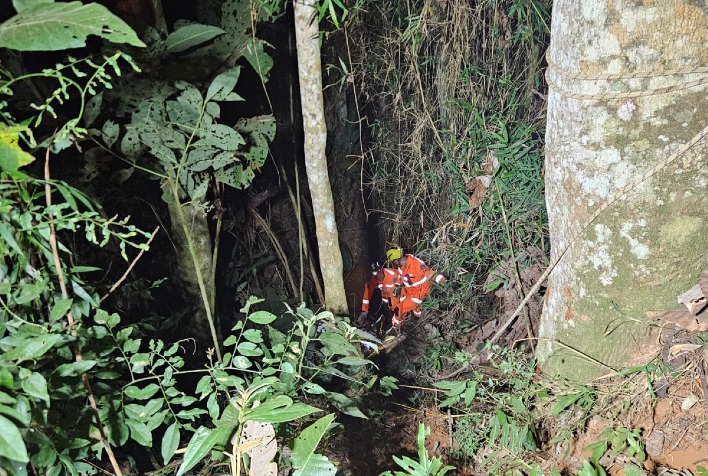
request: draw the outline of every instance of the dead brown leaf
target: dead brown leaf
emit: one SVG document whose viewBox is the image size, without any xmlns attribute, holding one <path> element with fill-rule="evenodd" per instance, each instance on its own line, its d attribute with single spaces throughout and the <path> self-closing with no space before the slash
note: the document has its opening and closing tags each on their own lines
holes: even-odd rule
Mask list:
<svg viewBox="0 0 708 476">
<path fill-rule="evenodd" d="M 647 316 L 652 319 L 665 321 L 692 332 L 700 332 L 708 330 L 708 320 L 704 319 L 703 316 L 699 317 L 692 314 L 685 309 L 676 309 L 672 310 L 646 311 Z"/>
</svg>

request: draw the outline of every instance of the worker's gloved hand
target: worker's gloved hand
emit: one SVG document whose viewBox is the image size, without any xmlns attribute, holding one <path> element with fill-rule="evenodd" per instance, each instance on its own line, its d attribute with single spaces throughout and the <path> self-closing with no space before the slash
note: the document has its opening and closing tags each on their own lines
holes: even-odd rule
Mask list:
<svg viewBox="0 0 708 476">
<path fill-rule="evenodd" d="M 399 297 L 401 296 L 401 291 L 402 287 L 400 286 L 395 286 L 393 290 L 393 296 L 398 298 Z"/>
<path fill-rule="evenodd" d="M 366 323 L 366 322 L 368 318 L 368 313 L 366 312 L 362 312 L 359 316 L 357 320 L 357 323 L 361 325 Z"/>
</svg>

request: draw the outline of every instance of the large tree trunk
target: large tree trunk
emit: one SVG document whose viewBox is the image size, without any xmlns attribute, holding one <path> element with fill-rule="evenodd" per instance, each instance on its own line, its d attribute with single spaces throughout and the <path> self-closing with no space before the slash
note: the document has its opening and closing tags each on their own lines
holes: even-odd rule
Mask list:
<svg viewBox="0 0 708 476">
<path fill-rule="evenodd" d="M 334 211 L 334 206 L 325 153 L 327 136 L 324 115 L 321 66 L 319 42 L 319 31 L 316 13 L 316 0 L 295 0 L 294 8 L 300 93 L 302 107 L 305 144 L 304 149 L 307 174 L 314 214 L 321 270 L 324 284 L 327 309 L 337 314 L 344 315 L 348 313 L 343 281 L 343 266 Z"/>
<path fill-rule="evenodd" d="M 648 361 L 656 339 L 645 311 L 676 308 L 676 296 L 691 287 L 708 264 L 707 210 L 708 206 L 705 127 L 707 120 L 708 13 L 703 2 L 669 0 L 665 1 L 630 2 L 558 0 L 554 2 L 548 73 L 549 87 L 546 151 L 546 194 L 553 259 L 573 243 L 550 275 L 540 332 L 539 355 L 544 371 L 584 382 L 605 372 Z M 604 206 L 602 213 L 573 241 L 574 235 Z"/>
</svg>

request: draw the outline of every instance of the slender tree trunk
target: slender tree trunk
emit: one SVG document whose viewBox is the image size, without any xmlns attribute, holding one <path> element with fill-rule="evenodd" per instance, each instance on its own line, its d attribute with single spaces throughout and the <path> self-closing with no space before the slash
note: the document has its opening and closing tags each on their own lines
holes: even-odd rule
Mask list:
<svg viewBox="0 0 708 476">
<path fill-rule="evenodd" d="M 327 309 L 337 314 L 343 315 L 348 313 L 343 281 L 343 266 L 334 211 L 334 207 L 325 151 L 327 136 L 324 114 L 318 21 L 317 21 L 315 0 L 294 0 L 294 6 L 299 80 L 305 142 L 304 146 L 306 169 L 315 219 L 320 265 L 324 284 Z"/>
<path fill-rule="evenodd" d="M 200 207 L 195 207 L 189 203 L 183 204 L 173 200 L 167 203 L 170 215 L 172 234 L 172 239 L 177 249 L 176 257 L 178 274 L 184 290 L 187 295 L 184 300 L 192 306 L 188 311 L 191 315 L 191 335 L 201 343 L 214 348 L 220 361 L 220 331 L 209 298 L 214 295 L 215 284 L 212 272 L 212 241 L 208 226 L 207 218 Z"/>
<path fill-rule="evenodd" d="M 550 275 L 540 330 L 539 355 L 544 371 L 584 382 L 606 372 L 649 361 L 657 341 L 645 311 L 676 308 L 676 296 L 696 283 L 700 272 L 708 266 L 708 192 L 707 143 L 705 135 L 708 118 L 708 14 L 704 3 L 685 0 L 630 2 L 555 0 L 548 72 L 549 91 L 546 148 L 546 194 L 553 259 L 573 243 Z M 599 209 L 602 213 L 575 237 Z"/>
</svg>

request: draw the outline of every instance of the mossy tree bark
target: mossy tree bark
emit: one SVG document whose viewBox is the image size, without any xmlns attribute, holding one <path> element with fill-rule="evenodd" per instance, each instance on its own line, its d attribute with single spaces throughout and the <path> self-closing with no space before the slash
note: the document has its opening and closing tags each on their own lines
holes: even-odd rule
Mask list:
<svg viewBox="0 0 708 476">
<path fill-rule="evenodd" d="M 656 341 L 644 311 L 676 308 L 676 296 L 694 285 L 701 271 L 708 266 L 708 236 L 706 229 L 708 202 L 708 180 L 706 128 L 708 117 L 708 10 L 700 1 L 674 0 L 659 2 L 632 2 L 555 0 L 548 73 L 549 90 L 546 147 L 546 193 L 553 260 L 574 240 L 550 276 L 540 330 L 539 357 L 545 371 L 583 382 L 615 369 L 646 362 Z M 576 234 L 599 208 L 608 207 L 576 238 Z"/>
<path fill-rule="evenodd" d="M 213 296 L 215 284 L 212 272 L 212 241 L 208 226 L 207 217 L 202 208 L 191 203 L 180 203 L 174 199 L 167 203 L 170 215 L 172 238 L 176 248 L 176 260 L 178 275 L 184 290 L 187 295 L 183 297 L 185 302 L 191 306 L 191 329 L 193 337 L 199 342 L 214 348 L 218 359 L 221 362 L 220 335 L 212 304 L 209 297 Z"/>
<path fill-rule="evenodd" d="M 294 0 L 294 9 L 300 93 L 303 117 L 305 163 L 315 222 L 320 264 L 324 287 L 326 308 L 336 314 L 343 315 L 348 313 L 346 297 L 343 282 L 343 265 L 334 210 L 334 205 L 325 152 L 327 135 L 324 113 L 324 105 L 322 87 L 322 77 L 316 4 L 316 0 Z"/>
</svg>

